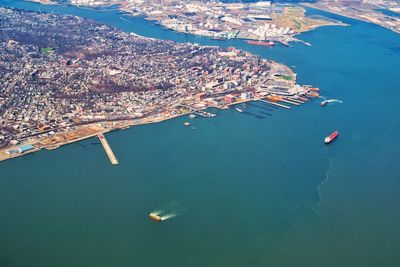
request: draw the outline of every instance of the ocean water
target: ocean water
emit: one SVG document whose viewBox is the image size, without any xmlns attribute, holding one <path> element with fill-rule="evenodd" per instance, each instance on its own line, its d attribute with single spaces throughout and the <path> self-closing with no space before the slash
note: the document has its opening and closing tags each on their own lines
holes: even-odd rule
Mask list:
<svg viewBox="0 0 400 267">
<path fill-rule="evenodd" d="M 293 67 L 298 74 L 299 83 L 319 86 L 325 97 L 344 101 L 321 108 L 318 100 L 287 110 L 273 110 L 270 118 L 258 119 L 230 110 L 214 110 L 218 117 L 211 119 L 193 119 L 192 124 L 196 130 L 183 126 L 184 117 L 151 125 L 140 126 L 107 134 L 107 138 L 121 165 L 112 167 L 101 146 L 92 143 L 97 139 L 91 139 L 50 151 L 43 151 L 0 163 L 0 266 L 257 266 L 400 266 L 400 234 L 398 227 L 400 220 L 400 167 L 398 163 L 400 130 L 399 104 L 400 35 L 374 25 L 312 10 L 308 13 L 338 18 L 352 25 L 348 27 L 323 27 L 299 36 L 312 44 L 310 48 L 296 43 L 293 48 L 278 46 L 274 48 L 251 46 L 240 40 L 218 41 L 168 31 L 141 18 L 128 18 L 129 22 L 120 19 L 121 14 L 115 11 L 104 12 L 68 7 L 45 6 L 26 2 L 1 0 L 4 6 L 83 16 L 149 37 L 209 45 L 234 46 Z M 151 222 L 146 216 L 157 208 L 179 216 L 158 223 Z M 323 137 L 337 129 L 342 133 L 332 145 L 323 145 Z M 247 111 L 259 114 L 259 109 L 248 106 Z"/>
</svg>

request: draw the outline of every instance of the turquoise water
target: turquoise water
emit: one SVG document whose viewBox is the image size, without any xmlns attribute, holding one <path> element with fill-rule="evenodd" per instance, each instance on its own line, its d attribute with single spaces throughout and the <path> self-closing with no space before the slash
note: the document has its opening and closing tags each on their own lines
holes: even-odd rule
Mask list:
<svg viewBox="0 0 400 267">
<path fill-rule="evenodd" d="M 399 231 L 400 169 L 398 162 L 400 130 L 399 112 L 400 82 L 397 75 L 400 64 L 400 35 L 374 25 L 343 18 L 352 27 L 325 27 L 300 35 L 303 40 L 313 43 L 311 48 L 296 43 L 294 48 L 278 47 L 272 48 L 250 46 L 239 40 L 223 42 L 167 31 L 140 18 L 130 18 L 131 22 L 121 21 L 117 12 L 99 12 L 69 7 L 51 7 L 17 1 L 2 1 L 2 5 L 87 17 L 147 36 L 178 41 L 238 47 L 294 67 L 300 83 L 320 86 L 325 97 L 343 100 L 343 104 L 335 104 L 322 108 L 317 101 L 290 110 L 274 110 L 272 117 L 260 120 L 232 111 L 214 111 L 219 115 L 213 119 L 194 119 L 195 131 L 182 125 L 188 118 L 180 118 L 152 125 L 141 126 L 108 134 L 107 138 L 120 162 L 120 166 L 112 167 L 101 146 L 92 144 L 95 138 L 49 152 L 43 151 L 0 163 L 0 266 L 289 266 L 399 266 L 400 235 Z M 154 209 L 169 205 L 171 201 L 177 202 L 183 214 L 158 224 L 149 220 L 146 215 Z M 323 137 L 336 129 L 341 130 L 341 136 L 329 147 L 322 143 Z M 253 107 L 247 107 L 250 112 L 259 112 Z M 315 14 L 327 14 L 317 11 L 309 11 Z"/>
</svg>

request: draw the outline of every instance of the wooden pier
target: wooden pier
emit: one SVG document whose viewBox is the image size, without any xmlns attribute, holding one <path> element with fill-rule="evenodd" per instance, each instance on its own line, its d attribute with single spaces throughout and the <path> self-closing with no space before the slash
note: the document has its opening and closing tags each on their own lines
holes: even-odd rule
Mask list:
<svg viewBox="0 0 400 267">
<path fill-rule="evenodd" d="M 118 161 L 113 152 L 110 146 L 102 133 L 98 134 L 98 136 L 101 143 L 102 144 L 105 151 L 110 160 L 113 165 L 118 165 Z"/>
</svg>

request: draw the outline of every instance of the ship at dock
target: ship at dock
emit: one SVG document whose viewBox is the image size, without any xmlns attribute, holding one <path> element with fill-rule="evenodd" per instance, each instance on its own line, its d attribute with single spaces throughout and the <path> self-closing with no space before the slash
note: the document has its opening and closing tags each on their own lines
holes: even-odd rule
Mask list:
<svg viewBox="0 0 400 267">
<path fill-rule="evenodd" d="M 271 41 L 265 42 L 267 41 L 257 41 L 249 40 L 245 42 L 248 44 L 252 45 L 267 46 L 272 47 L 276 44 L 275 43 Z"/>
</svg>

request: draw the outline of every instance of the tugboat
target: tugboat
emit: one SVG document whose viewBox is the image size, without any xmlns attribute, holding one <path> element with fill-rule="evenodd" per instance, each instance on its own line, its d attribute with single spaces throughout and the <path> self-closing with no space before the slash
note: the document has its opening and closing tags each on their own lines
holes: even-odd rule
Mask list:
<svg viewBox="0 0 400 267">
<path fill-rule="evenodd" d="M 335 139 L 336 139 L 339 134 L 339 133 L 337 130 L 330 135 L 326 137 L 325 138 L 324 140 L 325 144 L 329 144 L 330 143 Z"/>
<path fill-rule="evenodd" d="M 150 213 L 149 216 L 149 218 L 153 220 L 154 221 L 158 222 L 162 221 L 162 218 L 156 214 L 152 213 Z"/>
</svg>

